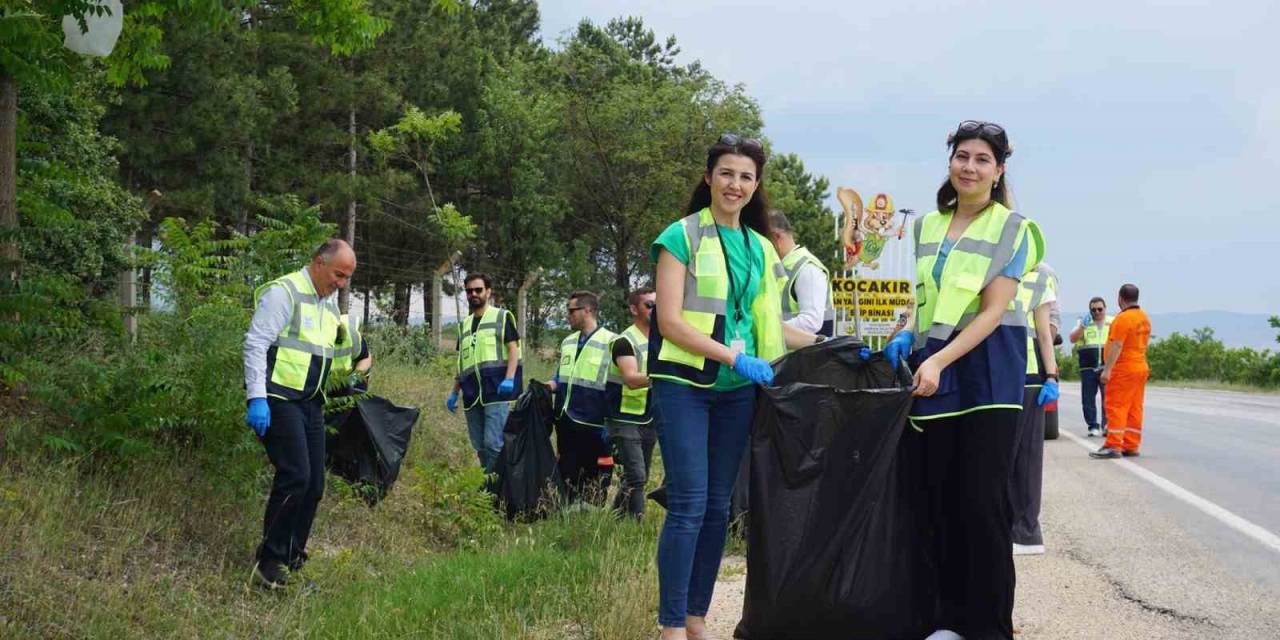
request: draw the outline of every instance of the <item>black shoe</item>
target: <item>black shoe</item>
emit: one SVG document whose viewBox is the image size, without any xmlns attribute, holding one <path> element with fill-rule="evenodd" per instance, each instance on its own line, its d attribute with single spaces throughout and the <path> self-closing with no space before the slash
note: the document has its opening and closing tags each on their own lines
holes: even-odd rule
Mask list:
<svg viewBox="0 0 1280 640">
<path fill-rule="evenodd" d="M 262 587 L 270 590 L 274 590 L 284 588 L 287 584 L 288 578 L 288 574 L 287 570 L 283 564 L 275 561 L 260 561 L 254 566 L 253 578 L 255 583 Z"/>
<path fill-rule="evenodd" d="M 1137 457 L 1141 454 L 1136 450 L 1124 450 L 1121 454 L 1125 457 Z"/>
<path fill-rule="evenodd" d="M 299 552 L 288 564 L 288 569 L 290 573 L 301 571 L 309 557 L 305 552 Z"/>
<path fill-rule="evenodd" d="M 1122 457 L 1122 454 L 1119 450 L 1103 446 L 1096 451 L 1088 453 L 1090 457 L 1096 459 L 1118 459 Z"/>
</svg>

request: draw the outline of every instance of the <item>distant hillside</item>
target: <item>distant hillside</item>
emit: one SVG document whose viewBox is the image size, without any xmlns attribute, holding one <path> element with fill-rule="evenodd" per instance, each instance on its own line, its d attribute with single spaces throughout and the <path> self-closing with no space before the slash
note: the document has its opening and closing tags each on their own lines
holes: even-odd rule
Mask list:
<svg viewBox="0 0 1280 640">
<path fill-rule="evenodd" d="M 1280 351 L 1280 343 L 1276 343 L 1276 335 L 1280 331 L 1271 327 L 1268 322 L 1269 314 L 1257 314 L 1210 310 L 1209 311 L 1154 313 L 1151 316 L 1153 327 L 1153 335 L 1158 338 L 1164 338 L 1175 332 L 1190 336 L 1197 328 L 1208 327 L 1213 328 L 1215 337 L 1229 347 L 1249 347 L 1255 349 L 1269 349 L 1274 352 Z M 1078 318 L 1083 312 L 1078 312 L 1070 315 L 1064 314 L 1064 318 Z"/>
</svg>

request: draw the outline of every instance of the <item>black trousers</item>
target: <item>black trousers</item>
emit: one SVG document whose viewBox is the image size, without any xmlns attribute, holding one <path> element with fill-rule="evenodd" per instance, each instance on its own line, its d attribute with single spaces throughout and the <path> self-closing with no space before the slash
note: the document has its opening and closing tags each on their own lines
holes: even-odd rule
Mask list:
<svg viewBox="0 0 1280 640">
<path fill-rule="evenodd" d="M 579 424 L 563 416 L 557 423 L 557 441 L 558 467 L 566 489 L 567 502 L 584 501 L 599 506 L 605 505 L 613 467 L 612 457 L 602 428 Z"/>
<path fill-rule="evenodd" d="M 657 440 L 657 430 L 655 424 L 640 425 L 616 422 L 611 422 L 608 427 L 609 442 L 612 446 L 616 462 L 622 465 L 621 485 L 615 497 L 612 508 L 616 511 L 640 518 L 645 512 L 645 490 L 651 467 L 652 456 Z"/>
<path fill-rule="evenodd" d="M 1012 639 L 1012 613 L 1014 601 L 1015 579 L 1011 537 L 1012 515 L 1009 487 L 1020 409 L 990 409 L 959 416 L 922 422 L 925 444 L 927 486 L 941 607 L 938 627 L 953 630 L 969 640 Z"/>
<path fill-rule="evenodd" d="M 261 440 L 276 471 L 266 508 L 263 527 L 263 539 L 257 553 L 259 561 L 283 563 L 296 570 L 306 559 L 305 548 L 324 488 L 325 436 L 321 399 L 309 401 L 289 402 L 269 398 L 271 425 Z"/>
<path fill-rule="evenodd" d="M 1043 545 L 1043 540 L 1039 520 L 1041 505 L 1045 421 L 1045 410 L 1037 401 L 1041 386 L 1026 387 L 1024 393 L 1023 410 L 1019 420 L 1010 488 L 1013 521 L 1012 530 L 1012 543 L 1024 545 Z"/>
</svg>

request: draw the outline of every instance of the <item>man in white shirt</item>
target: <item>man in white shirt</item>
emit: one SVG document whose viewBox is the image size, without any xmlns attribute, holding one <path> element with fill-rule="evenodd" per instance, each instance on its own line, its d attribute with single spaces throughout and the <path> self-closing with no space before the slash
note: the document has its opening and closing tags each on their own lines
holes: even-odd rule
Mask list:
<svg viewBox="0 0 1280 640">
<path fill-rule="evenodd" d="M 770 213 L 771 239 L 787 273 L 788 279 L 784 290 L 783 311 L 783 320 L 785 324 L 804 332 L 832 337 L 834 333 L 834 308 L 828 271 L 821 261 L 805 248 L 796 243 L 792 226 L 784 213 L 775 210 Z"/>
</svg>

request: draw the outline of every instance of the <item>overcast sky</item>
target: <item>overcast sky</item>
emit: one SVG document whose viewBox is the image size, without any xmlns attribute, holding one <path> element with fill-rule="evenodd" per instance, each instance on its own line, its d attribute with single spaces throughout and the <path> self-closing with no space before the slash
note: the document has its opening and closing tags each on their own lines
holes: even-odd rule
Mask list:
<svg viewBox="0 0 1280 640">
<path fill-rule="evenodd" d="M 1103 295 L 1112 306 L 1118 286 L 1128 280 L 1141 286 L 1143 307 L 1153 312 L 1215 310 L 1280 313 L 1280 279 L 1274 267 L 1280 253 L 1280 1 L 1174 2 L 1085 1 L 1072 3 L 988 2 L 948 3 L 895 0 L 876 4 L 818 0 L 802 3 L 712 0 L 601 2 L 562 0 L 541 4 L 544 39 L 551 45 L 585 17 L 599 24 L 619 15 L 637 15 L 662 38 L 675 34 L 685 63 L 698 59 L 722 81 L 742 83 L 763 108 L 765 132 L 778 151 L 799 153 L 809 170 L 865 194 L 887 190 L 899 206 L 928 212 L 946 169 L 945 136 L 962 119 L 991 120 L 1006 126 L 1016 150 L 1007 167 L 1019 211 L 1041 223 L 1048 241 L 1048 259 L 1062 277 L 1064 310 L 1083 310 L 1091 295 Z"/>
</svg>

